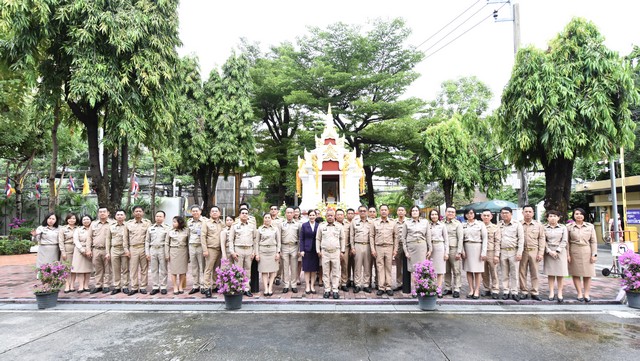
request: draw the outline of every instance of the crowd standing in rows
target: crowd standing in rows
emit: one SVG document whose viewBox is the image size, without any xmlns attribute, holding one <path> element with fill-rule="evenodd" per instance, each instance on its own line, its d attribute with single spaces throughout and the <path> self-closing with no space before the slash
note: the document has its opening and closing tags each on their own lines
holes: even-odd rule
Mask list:
<svg viewBox="0 0 640 361">
<path fill-rule="evenodd" d="M 282 218 L 274 204 L 263 217 L 263 224 L 258 227 L 246 204 L 242 204 L 237 220 L 230 216 L 223 218 L 218 206 L 211 207 L 208 218 L 202 215 L 202 209 L 196 205 L 191 207 L 191 218 L 173 217 L 171 227 L 165 223 L 165 211 L 156 212 L 153 223 L 145 218 L 142 206 L 133 207 L 133 218 L 127 221 L 124 210 L 118 209 L 110 220 L 108 208 L 99 207 L 96 221 L 89 215 L 67 214 L 62 227 L 52 212 L 32 234 L 38 245 L 37 265 L 58 260 L 70 263 L 72 275 L 68 280 L 64 293 L 77 292 L 125 294 L 147 293 L 149 275 L 151 275 L 151 295 L 167 293 L 169 273 L 175 296 L 185 292 L 188 272 L 190 267 L 192 283 L 189 294 L 201 293 L 208 298 L 218 290 L 216 270 L 222 259 L 227 259 L 243 268 L 251 277 L 251 264 L 256 260 L 262 282 L 263 296 L 272 297 L 274 284 L 284 283 L 282 293 L 297 293 L 302 269 L 305 294 L 316 294 L 316 275 L 324 289 L 323 298 L 339 299 L 341 290 L 391 296 L 402 288 L 403 256 L 409 272 L 418 263 L 430 258 L 437 276 L 438 298 L 450 294 L 455 298 L 460 297 L 462 271 L 466 272 L 469 291 L 466 298 L 479 299 L 482 285 L 486 297 L 518 300 L 529 298 L 541 302 L 539 275 L 540 261 L 548 278 L 548 300 L 563 303 L 563 278 L 571 274 L 580 302 L 590 302 L 590 280 L 594 277 L 597 254 L 596 235 L 594 225 L 585 221 L 585 211 L 579 207 L 573 211 L 573 222 L 567 225 L 560 224 L 561 215 L 555 211 L 546 212 L 547 224 L 533 219 L 534 209 L 528 205 L 523 208 L 523 221 L 514 221 L 512 208 L 504 207 L 500 212 L 500 222 L 492 223 L 493 213 L 484 209 L 477 221 L 474 209 L 464 211 L 465 223 L 456 219 L 456 208 L 448 207 L 443 219 L 437 210 L 431 210 L 426 219 L 421 218 L 419 206 L 411 207 L 407 220 L 405 207 L 397 207 L 397 219 L 390 218 L 389 206 L 371 207 L 361 206 L 356 210 L 328 209 L 322 222 L 317 210 L 302 211 L 296 207 L 287 207 Z M 89 285 L 91 273 L 95 273 L 93 289 Z M 392 276 L 392 263 L 395 259 L 396 271 Z M 253 297 L 248 287 L 244 296 Z"/>
</svg>

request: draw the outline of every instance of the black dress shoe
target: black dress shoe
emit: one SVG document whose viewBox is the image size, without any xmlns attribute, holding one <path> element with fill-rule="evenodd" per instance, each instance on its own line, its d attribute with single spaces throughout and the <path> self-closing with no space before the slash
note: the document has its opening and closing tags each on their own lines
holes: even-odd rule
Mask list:
<svg viewBox="0 0 640 361">
<path fill-rule="evenodd" d="M 508 300 L 510 296 L 508 295 L 510 294 L 503 294 L 502 297 L 503 300 Z"/>
<path fill-rule="evenodd" d="M 208 298 L 212 298 L 212 294 L 210 289 L 206 289 L 205 292 L 205 297 Z"/>
<path fill-rule="evenodd" d="M 217 287 L 213 288 L 212 293 L 218 293 L 219 289 L 220 288 Z"/>
<path fill-rule="evenodd" d="M 248 297 L 253 297 L 253 293 L 252 295 L 251 291 L 246 291 L 245 290 L 244 295 Z"/>
<path fill-rule="evenodd" d="M 163 289 L 159 292 L 163 295 L 166 295 L 167 294 L 167 290 L 165 289 Z"/>
<path fill-rule="evenodd" d="M 484 291 L 483 296 L 490 296 L 492 295 L 491 291 Z"/>
<path fill-rule="evenodd" d="M 581 297 L 576 299 L 578 300 L 576 301 L 580 302 L 584 302 L 585 300 L 585 299 Z"/>
<path fill-rule="evenodd" d="M 376 293 L 377 296 L 382 296 L 385 292 L 382 290 L 378 290 Z"/>
<path fill-rule="evenodd" d="M 200 288 L 193 288 L 187 293 L 190 295 L 194 294 L 200 291 Z"/>
<path fill-rule="evenodd" d="M 294 287 L 290 290 L 294 293 L 298 293 L 298 289 L 295 287 Z"/>
<path fill-rule="evenodd" d="M 289 292 L 289 288 L 284 288 L 282 292 L 284 294 L 288 293 Z"/>
<path fill-rule="evenodd" d="M 333 292 L 333 299 L 339 299 L 339 293 L 337 292 Z"/>
<path fill-rule="evenodd" d="M 346 286 L 342 286 L 341 289 L 343 292 L 348 292 L 348 287 Z"/>
<path fill-rule="evenodd" d="M 140 291 L 136 290 L 131 290 L 128 294 L 128 296 L 132 296 L 138 293 Z"/>
<path fill-rule="evenodd" d="M 551 296 L 549 297 L 548 298 L 549 301 L 553 301 L 557 298 L 555 296 Z"/>
<path fill-rule="evenodd" d="M 371 293 L 371 289 L 368 287 L 364 287 L 363 290 L 365 293 Z"/>
<path fill-rule="evenodd" d="M 159 293 L 160 291 L 157 289 L 152 289 L 150 293 L 151 297 L 152 296 Z"/>
<path fill-rule="evenodd" d="M 147 294 L 147 290 L 145 289 L 141 289 L 139 290 L 141 294 Z"/>
<path fill-rule="evenodd" d="M 517 302 L 521 301 L 520 300 L 520 297 L 516 294 L 512 295 L 511 298 Z"/>
<path fill-rule="evenodd" d="M 305 294 L 311 294 L 311 291 L 309 291 L 305 290 Z"/>
<path fill-rule="evenodd" d="M 388 296 L 392 296 L 394 295 L 394 291 L 392 290 L 387 290 L 386 293 Z"/>
<path fill-rule="evenodd" d="M 274 284 L 278 286 L 279 285 L 281 284 L 281 279 L 278 277 L 277 276 L 274 282 Z"/>
<path fill-rule="evenodd" d="M 564 303 L 564 299 L 559 297 L 557 299 L 558 304 L 559 303 Z"/>
<path fill-rule="evenodd" d="M 123 290 L 123 294 L 124 293 L 128 294 L 129 293 L 129 289 L 127 288 L 123 288 L 122 292 Z"/>
<path fill-rule="evenodd" d="M 586 297 L 585 296 L 584 301 L 587 303 L 591 302 L 591 298 L 590 297 Z"/>
<path fill-rule="evenodd" d="M 478 295 L 474 295 L 473 294 L 472 299 L 479 299 L 480 296 Z"/>
<path fill-rule="evenodd" d="M 173 293 L 174 295 L 178 295 L 181 293 L 178 291 L 174 291 Z"/>
<path fill-rule="evenodd" d="M 445 295 L 452 294 L 452 291 L 450 290 L 444 290 L 442 293 L 443 297 Z"/>
<path fill-rule="evenodd" d="M 497 293 L 491 293 L 492 300 L 493 299 L 499 299 L 499 294 Z"/>
<path fill-rule="evenodd" d="M 90 289 L 92 290 L 88 293 L 93 294 L 103 291 L 102 290 L 101 286 L 100 288 L 96 288 Z"/>
<path fill-rule="evenodd" d="M 404 286 L 401 285 L 397 286 L 397 287 L 392 290 L 394 291 L 400 291 L 404 288 L 402 287 Z"/>
<path fill-rule="evenodd" d="M 330 296 L 330 292 L 324 292 L 323 297 L 323 298 L 328 299 Z"/>
<path fill-rule="evenodd" d="M 538 295 L 533 295 L 530 297 L 534 300 L 538 301 L 542 301 L 541 297 Z"/>
<path fill-rule="evenodd" d="M 71 292 L 71 290 L 64 290 L 63 293 L 67 294 Z"/>
<path fill-rule="evenodd" d="M 438 298 L 443 298 L 443 295 L 442 294 L 438 294 L 437 297 Z M 416 296 L 417 298 L 417 295 Z"/>
<path fill-rule="evenodd" d="M 473 296 L 473 294 L 469 294 L 465 297 L 468 299 L 471 299 Z"/>
<path fill-rule="evenodd" d="M 115 289 L 111 291 L 111 295 L 113 295 L 117 294 L 121 292 L 121 290 L 116 288 L 117 289 Z"/>
<path fill-rule="evenodd" d="M 87 290 L 83 289 L 80 289 L 76 292 L 80 294 L 85 292 Z"/>
<path fill-rule="evenodd" d="M 317 292 L 318 291 L 314 290 L 309 291 L 312 293 L 310 294 L 317 294 Z"/>
<path fill-rule="evenodd" d="M 412 294 L 411 297 L 413 298 L 417 298 L 417 294 Z"/>
<path fill-rule="evenodd" d="M 359 293 L 361 290 L 361 288 L 357 286 L 354 288 L 354 293 Z"/>
<path fill-rule="evenodd" d="M 519 297 L 521 300 L 526 299 L 527 299 L 529 295 L 527 294 L 520 294 Z"/>
<path fill-rule="evenodd" d="M 104 287 L 102 291 L 102 293 L 103 293 L 105 294 L 110 292 L 110 288 L 108 287 Z"/>
<path fill-rule="evenodd" d="M 453 298 L 459 298 L 460 296 L 460 295 L 459 291 L 454 291 L 453 294 Z"/>
</svg>

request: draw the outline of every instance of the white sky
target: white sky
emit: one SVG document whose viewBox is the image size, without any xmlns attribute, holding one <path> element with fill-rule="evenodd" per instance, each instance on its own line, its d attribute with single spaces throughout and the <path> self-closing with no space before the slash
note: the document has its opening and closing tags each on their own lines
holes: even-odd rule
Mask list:
<svg viewBox="0 0 640 361">
<path fill-rule="evenodd" d="M 413 31 L 407 42 L 412 45 L 420 44 L 469 7 L 476 4 L 454 23 L 419 48 L 424 51 L 477 10 L 482 9 L 466 23 L 426 53 L 431 53 L 490 14 L 503 4 L 485 5 L 487 0 L 463 0 L 438 1 L 426 0 L 395 0 L 391 1 L 373 0 L 328 0 L 317 2 L 297 0 L 245 1 L 182 0 L 180 6 L 180 37 L 184 45 L 179 51 L 180 55 L 193 54 L 199 57 L 203 78 L 207 77 L 212 68 L 222 66 L 241 37 L 260 42 L 263 50 L 285 41 L 295 42 L 296 38 L 307 33 L 307 26 L 325 26 L 337 22 L 366 25 L 367 20 L 378 18 L 390 19 L 400 16 Z M 508 81 L 513 63 L 513 22 L 495 22 L 490 18 L 418 65 L 415 70 L 422 75 L 407 91 L 407 95 L 429 100 L 435 97 L 443 81 L 473 74 L 489 85 L 494 94 L 492 107 L 497 107 L 501 91 Z M 623 55 L 629 54 L 634 44 L 640 45 L 640 35 L 636 26 L 640 2 L 636 0 L 581 1 L 575 0 L 519 0 L 521 25 L 521 44 L 542 48 L 563 29 L 573 16 L 580 16 L 594 22 L 605 37 L 607 46 Z M 500 9 L 499 18 L 511 18 L 510 4 Z"/>
</svg>

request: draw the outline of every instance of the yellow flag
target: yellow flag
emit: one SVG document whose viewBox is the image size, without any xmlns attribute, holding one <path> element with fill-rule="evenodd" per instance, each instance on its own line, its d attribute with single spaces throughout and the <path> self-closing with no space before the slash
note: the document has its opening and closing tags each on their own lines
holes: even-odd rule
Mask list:
<svg viewBox="0 0 640 361">
<path fill-rule="evenodd" d="M 88 180 L 85 172 L 84 177 L 83 187 L 82 194 L 83 196 L 87 196 L 90 192 L 90 190 Z"/>
</svg>

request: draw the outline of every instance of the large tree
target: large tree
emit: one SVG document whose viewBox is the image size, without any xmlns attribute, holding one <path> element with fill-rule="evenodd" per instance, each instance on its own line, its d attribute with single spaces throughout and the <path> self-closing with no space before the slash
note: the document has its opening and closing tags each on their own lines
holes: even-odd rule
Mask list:
<svg viewBox="0 0 640 361">
<path fill-rule="evenodd" d="M 85 126 L 89 153 L 91 179 L 100 203 L 114 207 L 120 204 L 123 190 L 127 184 L 129 145 L 143 142 L 149 128 L 141 125 L 147 121 L 145 100 L 153 93 L 160 99 L 167 89 L 164 85 L 172 78 L 177 53 L 175 49 L 179 45 L 178 30 L 177 0 L 156 1 L 148 0 L 122 0 L 100 1 L 68 0 L 6 1 L 0 14 L 0 29 L 6 36 L 3 52 L 14 68 L 36 68 L 39 80 L 37 84 L 40 92 L 53 93 L 63 90 L 64 98 L 74 115 Z M 99 128 L 104 130 L 105 151 L 102 170 L 99 148 Z M 155 102 L 156 110 L 160 112 L 167 102 Z"/>
<path fill-rule="evenodd" d="M 618 152 L 619 147 L 632 147 L 634 139 L 634 125 L 629 108 L 637 102 L 638 96 L 628 63 L 604 45 L 604 39 L 594 24 L 576 17 L 566 27 L 549 45 L 548 49 L 542 50 L 531 47 L 521 49 L 517 55 L 511 78 L 503 93 L 497 124 L 504 152 L 516 167 L 532 167 L 540 164 L 544 170 L 546 179 L 545 208 L 566 213 L 570 197 L 574 163 L 577 157 L 582 157 L 595 161 L 610 157 Z"/>
</svg>

